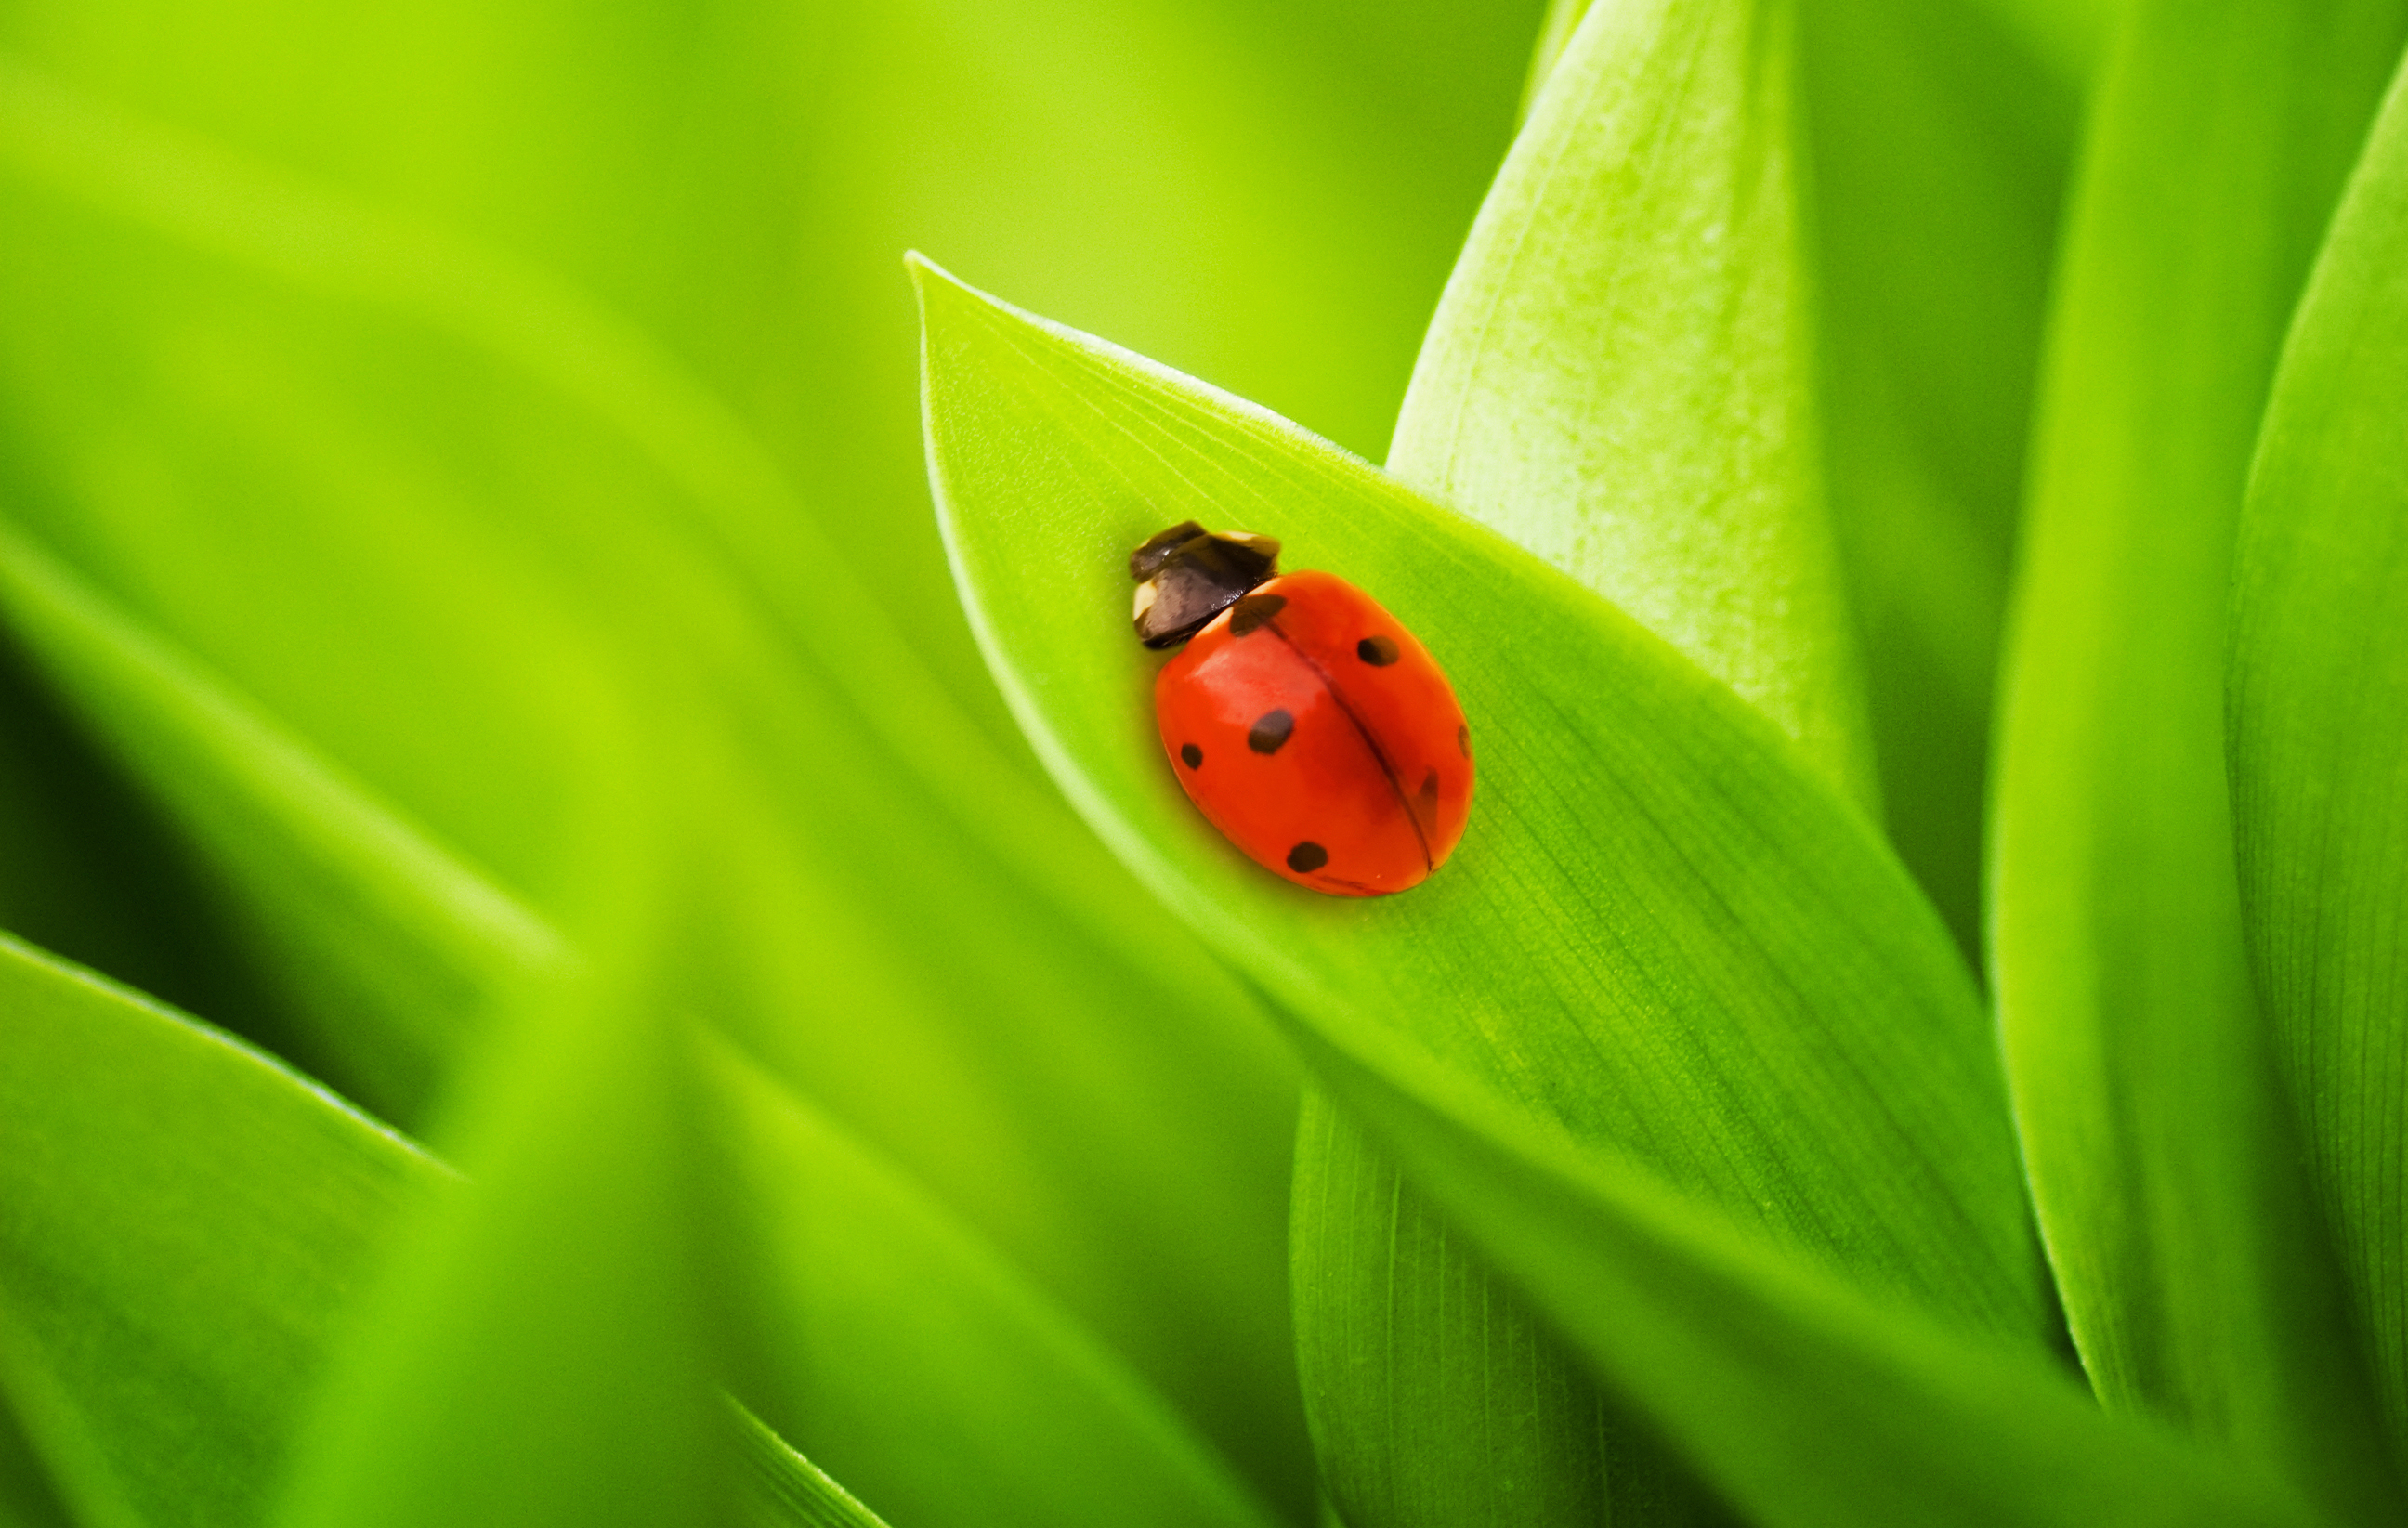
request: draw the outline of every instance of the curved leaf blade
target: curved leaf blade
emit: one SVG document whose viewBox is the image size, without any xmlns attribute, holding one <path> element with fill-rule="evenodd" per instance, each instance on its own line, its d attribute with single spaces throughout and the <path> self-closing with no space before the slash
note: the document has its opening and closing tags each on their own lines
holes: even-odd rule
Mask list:
<svg viewBox="0 0 2408 1528">
<path fill-rule="evenodd" d="M 2398 1509 L 2314 1218 L 2244 955 L 2223 764 L 2222 658 L 2231 544 L 2250 449 L 2284 324 L 2408 20 L 2397 2 L 2193 6 L 2141 0 L 2103 87 L 2074 206 L 2049 341 L 2006 679 L 1994 822 L 1994 981 L 2036 1202 L 2078 1349 L 2107 1404 L 2153 1409 L 2282 1469 L 2343 1516 L 2383 1521 Z"/>
<path fill-rule="evenodd" d="M 2408 415 L 2408 74 L 2395 82 L 2304 296 L 2276 378 L 2246 501 L 2234 576 L 2226 724 L 2243 900 L 2256 971 L 2327 1221 L 2332 1228 L 2394 1461 L 2408 1462 L 2408 1272 L 2403 1272 L 2403 1178 L 2408 1177 L 2398 1101 L 2408 1088 L 2408 995 L 2399 984 L 2408 961 L 2401 886 L 2408 872 L 2408 680 L 2397 635 L 2408 626 L 2408 459 L 2399 449 L 2399 422 Z"/>
<path fill-rule="evenodd" d="M 108 1524 L 223 1524 L 259 1521 L 269 1504 L 306 1397 L 399 1218 L 430 1200 L 448 1177 L 430 1158 L 310 1083 L 222 1035 L 0 935 L 0 1321 L 7 1325 L 5 1381 L 54 1478 L 79 1516 Z"/>
<path fill-rule="evenodd" d="M 2167 1528 L 2307 1525 L 2320 1521 L 2278 1481 L 2265 1478 L 2144 1420 L 2110 1417 L 2039 1354 L 1965 1335 L 1796 1257 L 1693 1200 L 1611 1146 L 1575 1144 L 1356 1014 L 1297 1016 L 1291 1027 L 1321 1078 L 1456 1222 L 1465 1227 L 1608 1381 L 1644 1406 L 1652 1421 L 1749 1516 L 1771 1528 L 1836 1528 L 1870 1522 L 1952 1522 L 1996 1528 L 2072 1528 L 2106 1521 Z"/>
</svg>

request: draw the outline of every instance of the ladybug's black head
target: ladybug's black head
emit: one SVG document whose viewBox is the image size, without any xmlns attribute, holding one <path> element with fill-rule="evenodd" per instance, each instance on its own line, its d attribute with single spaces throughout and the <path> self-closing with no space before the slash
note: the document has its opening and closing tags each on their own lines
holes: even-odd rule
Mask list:
<svg viewBox="0 0 2408 1528">
<path fill-rule="evenodd" d="M 1157 533 L 1129 555 L 1130 575 L 1137 580 L 1134 623 L 1138 636 L 1148 649 L 1162 649 L 1184 641 L 1223 610 L 1275 574 L 1280 543 L 1272 538 L 1244 532 L 1209 533 L 1192 520 Z"/>
</svg>

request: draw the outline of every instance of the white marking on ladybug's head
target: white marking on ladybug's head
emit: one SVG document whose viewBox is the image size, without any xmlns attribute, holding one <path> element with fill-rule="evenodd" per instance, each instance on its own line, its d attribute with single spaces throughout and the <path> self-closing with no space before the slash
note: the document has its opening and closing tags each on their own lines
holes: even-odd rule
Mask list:
<svg viewBox="0 0 2408 1528">
<path fill-rule="evenodd" d="M 1159 593 L 1157 579 L 1148 578 L 1136 587 L 1132 621 L 1141 622 L 1157 600 Z"/>
</svg>

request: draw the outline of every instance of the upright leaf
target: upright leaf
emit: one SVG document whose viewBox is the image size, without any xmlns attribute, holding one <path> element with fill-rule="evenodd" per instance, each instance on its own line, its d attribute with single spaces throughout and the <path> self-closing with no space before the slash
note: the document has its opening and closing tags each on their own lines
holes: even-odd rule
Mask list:
<svg viewBox="0 0 2408 1528">
<path fill-rule="evenodd" d="M 1551 9 L 1540 68 L 1555 29 L 1574 23 L 1469 236 L 1425 343 L 1389 456 L 1398 476 L 1501 531 L 1627 609 L 1799 737 L 1815 764 L 1870 808 L 1876 798 L 1861 690 L 1821 487 L 1800 195 L 1795 10 L 1789 0 L 1615 1 Z M 1326 1192 L 1320 1145 L 1350 1141 L 1342 1121 L 1300 1135 L 1296 1218 L 1299 1349 L 1323 1464 L 1344 1511 L 1357 1524 L 1684 1518 L 1643 1445 L 1623 1438 L 1572 1364 L 1436 1224 L 1408 1184 L 1390 1193 Z"/>
<path fill-rule="evenodd" d="M 2046 282 L 2076 118 L 2077 96 L 1976 0 L 1802 0 L 1800 60 L 1811 124 L 1825 425 L 1832 510 L 1864 650 L 1868 698 L 1887 834 L 1969 953 L 1979 958 L 1981 837 L 1993 686 Z"/>
<path fill-rule="evenodd" d="M 2408 1157 L 2400 1104 L 2408 1088 L 2408 662 L 2398 637 L 2408 626 L 2408 458 L 2399 439 L 2408 396 L 2408 77 L 2398 77 L 2320 257 L 2278 370 L 2242 522 L 2228 660 L 2228 742 L 2243 897 L 2258 988 L 2276 1038 L 2325 1220 L 2332 1229 L 2394 1461 L 2408 1461 Z"/>
<path fill-rule="evenodd" d="M 1876 800 L 1861 690 L 1822 492 L 1798 176 L 1795 16 L 1789 0 L 1618 0 L 1590 8 L 1501 170 L 1440 304 L 1398 421 L 1388 465 L 1401 478 L 1495 528 L 1623 607 L 1798 736 L 1820 766 L 1869 806 Z"/>
<path fill-rule="evenodd" d="M 2052 321 L 2007 678 L 1995 823 L 1995 975 L 2010 1064 L 2039 1213 L 2084 1364 L 2109 1406 L 2150 1408 L 2285 1471 L 2342 1515 L 2377 1521 L 2395 1510 L 2365 1389 L 2333 1302 L 2329 1254 L 2314 1219 L 2243 952 L 2222 757 L 2222 632 L 2232 540 L 2247 458 L 2280 336 L 2408 19 L 2398 0 L 2198 6 L 2143 0 L 2131 12 L 2091 122 Z"/>
<path fill-rule="evenodd" d="M 931 464 L 965 600 L 1008 699 L 1074 804 L 1155 891 L 1284 1007 L 1370 1016 L 1578 1139 L 1617 1142 L 1683 1191 L 1946 1318 L 2024 1340 L 2039 1321 L 2001 1096 L 1983 1020 L 1944 932 L 1860 819 L 1763 718 L 1625 618 L 1529 559 L 1289 425 L 1123 352 L 1006 307 L 923 267 Z M 1328 562 L 1372 591 L 1423 637 L 1453 675 L 1482 764 L 1480 795 L 1465 842 L 1443 873 L 1404 897 L 1340 904 L 1262 876 L 1204 825 L 1169 778 L 1147 710 L 1151 664 L 1125 632 L 1125 550 L 1161 522 L 1191 514 L 1214 523 L 1276 526 L 1296 566 Z M 1052 548 L 1068 573 L 1039 584 L 1014 575 L 1032 542 Z"/>
</svg>

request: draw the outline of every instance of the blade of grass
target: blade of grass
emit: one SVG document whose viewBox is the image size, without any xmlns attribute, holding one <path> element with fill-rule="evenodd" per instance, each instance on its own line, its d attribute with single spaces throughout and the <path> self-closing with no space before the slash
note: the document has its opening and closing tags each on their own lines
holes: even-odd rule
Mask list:
<svg viewBox="0 0 2408 1528">
<path fill-rule="evenodd" d="M 2227 742 L 2243 899 L 2255 968 L 2326 1221 L 2333 1233 L 2396 1470 L 2408 1463 L 2408 1277 L 2401 1272 L 2403 1151 L 2398 1103 L 2408 1081 L 2402 880 L 2408 862 L 2408 674 L 2397 638 L 2408 621 L 2408 461 L 2399 449 L 2399 425 L 2408 411 L 2408 71 L 2395 77 L 2385 107 L 2316 264 L 2277 372 L 2241 526 L 2227 664 Z"/>
<path fill-rule="evenodd" d="M 1994 826 L 1994 978 L 2034 1193 L 2075 1341 L 2106 1404 L 2152 1410 L 2284 1472 L 2344 1520 L 2385 1521 L 2398 1510 L 2361 1376 L 2333 1303 L 2329 1251 L 2315 1224 L 2243 953 L 2222 758 L 2221 658 L 2231 542 L 2249 450 L 2279 337 L 2408 19 L 2396 2 L 2194 7 L 2143 0 L 2130 13 L 2091 121 L 2051 326 L 2006 680 Z"/>
<path fill-rule="evenodd" d="M 1073 802 L 1161 897 L 1285 1007 L 1371 1012 L 1579 1138 L 1616 1142 L 1687 1192 L 1947 1319 L 2027 1340 L 2040 1325 L 2002 1100 L 1981 1015 L 1943 931 L 1858 818 L 1762 718 L 1634 624 L 1533 562 L 1284 423 L 1126 353 L 1007 307 L 922 264 L 930 464 L 966 602 L 1006 696 Z M 1340 905 L 1262 877 L 1202 825 L 1165 771 L 1147 710 L 1151 664 L 1125 635 L 1124 556 L 1152 528 L 1183 516 L 1276 528 L 1299 567 L 1328 559 L 1398 611 L 1451 670 L 1483 764 L 1482 799 L 1455 862 L 1409 896 Z M 1033 537 L 1058 550 L 1071 575 L 1039 587 L 1012 573 Z"/>
</svg>

